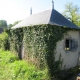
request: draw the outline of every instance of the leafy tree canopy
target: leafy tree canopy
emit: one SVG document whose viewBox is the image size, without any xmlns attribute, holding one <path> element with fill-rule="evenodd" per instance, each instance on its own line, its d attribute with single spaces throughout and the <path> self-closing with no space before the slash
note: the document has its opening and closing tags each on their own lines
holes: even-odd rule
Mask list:
<svg viewBox="0 0 80 80">
<path fill-rule="evenodd" d="M 68 3 L 66 4 L 65 5 L 65 10 L 63 11 L 63 15 L 69 20 L 78 26 L 80 26 L 80 16 L 79 7 L 77 5 L 73 5 L 73 3 Z"/>
<path fill-rule="evenodd" d="M 5 20 L 0 20 L 0 27 L 3 28 L 7 28 L 7 21 Z"/>
</svg>

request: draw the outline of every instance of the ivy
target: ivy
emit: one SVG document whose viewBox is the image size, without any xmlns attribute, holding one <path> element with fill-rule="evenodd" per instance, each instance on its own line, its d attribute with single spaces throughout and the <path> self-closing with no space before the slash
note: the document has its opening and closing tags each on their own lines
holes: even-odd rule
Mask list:
<svg viewBox="0 0 80 80">
<path fill-rule="evenodd" d="M 61 68 L 62 63 L 61 58 L 61 54 L 58 61 L 55 61 L 55 53 L 56 55 L 55 51 L 57 42 L 63 38 L 64 36 L 64 32 L 65 34 L 68 30 L 67 28 L 63 27 L 48 25 L 38 25 L 36 26 L 30 26 L 26 27 L 25 25 L 25 27 L 11 30 L 9 30 L 8 35 L 9 33 L 10 50 L 14 50 L 15 51 L 20 55 L 22 54 L 18 51 L 21 51 L 21 46 L 24 42 L 24 46 L 25 48 L 24 53 L 25 59 L 29 60 L 27 61 L 32 61 L 33 63 L 34 64 L 41 69 L 43 69 L 47 67 L 48 67 L 48 69 L 50 76 L 51 80 L 52 80 L 57 77 L 57 75 Z"/>
</svg>

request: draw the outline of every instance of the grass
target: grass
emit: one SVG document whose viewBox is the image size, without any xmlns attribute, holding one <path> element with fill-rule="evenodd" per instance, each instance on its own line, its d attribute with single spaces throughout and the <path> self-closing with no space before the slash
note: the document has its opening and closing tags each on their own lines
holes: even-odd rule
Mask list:
<svg viewBox="0 0 80 80">
<path fill-rule="evenodd" d="M 9 51 L 4 51 L 0 49 L 0 80 L 49 80 L 49 78 L 47 74 L 47 70 L 42 70 L 44 71 L 40 70 L 37 70 L 34 65 L 30 64 L 27 62 L 23 60 L 19 60 L 17 56 Z"/>
</svg>

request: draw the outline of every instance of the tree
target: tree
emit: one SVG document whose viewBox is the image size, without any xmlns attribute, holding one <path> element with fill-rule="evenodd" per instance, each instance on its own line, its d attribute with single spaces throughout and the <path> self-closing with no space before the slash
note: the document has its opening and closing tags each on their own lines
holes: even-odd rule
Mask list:
<svg viewBox="0 0 80 80">
<path fill-rule="evenodd" d="M 65 5 L 65 9 L 63 13 L 64 16 L 73 23 L 77 25 L 78 26 L 80 26 L 80 16 L 79 9 L 77 5 L 73 5 L 73 3 L 68 3 Z"/>
<path fill-rule="evenodd" d="M 7 21 L 5 20 L 0 20 L 0 27 L 3 28 L 7 28 Z"/>
<path fill-rule="evenodd" d="M 22 21 L 20 19 L 19 21 L 15 21 L 13 24 L 9 24 L 9 26 L 10 28 L 14 26 L 20 22 Z"/>
</svg>

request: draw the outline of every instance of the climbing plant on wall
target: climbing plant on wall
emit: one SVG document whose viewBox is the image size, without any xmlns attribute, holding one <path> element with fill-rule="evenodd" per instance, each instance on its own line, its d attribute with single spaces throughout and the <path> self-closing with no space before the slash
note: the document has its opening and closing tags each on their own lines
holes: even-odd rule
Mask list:
<svg viewBox="0 0 80 80">
<path fill-rule="evenodd" d="M 66 33 L 68 29 L 64 27 L 61 27 L 49 25 L 38 25 L 36 26 L 30 26 L 28 27 L 24 26 L 26 27 L 16 29 L 8 30 L 9 37 L 10 49 L 15 51 L 20 55 L 22 56 L 20 52 L 20 50 L 23 43 L 24 45 L 24 58 L 28 60 L 28 61 L 32 61 L 35 65 L 39 66 L 40 69 L 48 68 L 48 69 L 50 76 L 51 80 L 53 80 L 55 76 L 56 79 L 58 73 L 61 68 L 62 61 L 61 60 L 61 54 L 58 61 L 55 61 L 55 53 L 56 55 L 55 51 L 57 42 L 63 38 L 64 34 L 65 33 Z"/>
</svg>

